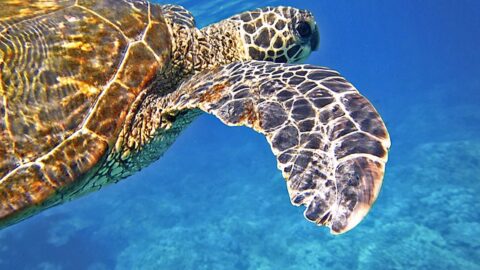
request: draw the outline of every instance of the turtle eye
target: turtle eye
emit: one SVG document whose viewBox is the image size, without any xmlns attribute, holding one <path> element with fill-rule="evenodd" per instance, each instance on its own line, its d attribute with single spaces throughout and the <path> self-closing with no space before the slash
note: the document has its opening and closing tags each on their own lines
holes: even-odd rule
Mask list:
<svg viewBox="0 0 480 270">
<path fill-rule="evenodd" d="M 312 30 L 310 26 L 307 22 L 303 21 L 302 21 L 297 24 L 296 29 L 297 32 L 301 38 L 306 39 L 312 36 Z"/>
</svg>

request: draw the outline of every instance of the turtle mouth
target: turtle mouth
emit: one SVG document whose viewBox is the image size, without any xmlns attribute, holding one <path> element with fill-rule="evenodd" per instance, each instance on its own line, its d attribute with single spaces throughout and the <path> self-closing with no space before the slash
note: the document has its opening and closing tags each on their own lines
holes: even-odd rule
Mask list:
<svg viewBox="0 0 480 270">
<path fill-rule="evenodd" d="M 310 42 L 311 50 L 313 51 L 317 51 L 319 47 L 320 41 L 320 36 L 319 31 L 317 26 L 315 26 L 315 29 L 311 38 Z"/>
</svg>

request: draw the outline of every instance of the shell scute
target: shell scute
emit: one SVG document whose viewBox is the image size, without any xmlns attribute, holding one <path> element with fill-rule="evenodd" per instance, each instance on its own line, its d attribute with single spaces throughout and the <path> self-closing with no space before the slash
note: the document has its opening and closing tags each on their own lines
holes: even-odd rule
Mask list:
<svg viewBox="0 0 480 270">
<path fill-rule="evenodd" d="M 95 111 L 93 112 L 85 126 L 88 129 L 103 137 L 110 138 L 117 134 L 123 123 L 126 116 L 129 105 L 134 100 L 135 96 L 126 88 L 117 83 L 113 83 L 108 90 L 104 93 L 103 97 L 99 102 Z"/>
<path fill-rule="evenodd" d="M 118 80 L 127 86 L 133 91 L 137 94 L 147 86 L 155 77 L 164 64 L 160 61 L 157 61 L 154 54 L 147 47 L 144 43 L 137 43 L 130 48 L 126 56 L 125 63 L 121 70 L 118 71 Z"/>
<path fill-rule="evenodd" d="M 168 57 L 170 56 L 170 51 L 171 41 L 169 31 L 167 25 L 163 21 L 163 16 L 159 15 L 152 14 L 151 23 L 145 35 L 145 41 L 148 46 L 150 46 L 157 56 L 161 58 L 163 62 L 168 61 Z M 156 6 L 152 6 L 152 10 L 159 9 L 161 7 L 154 5 Z"/>
<path fill-rule="evenodd" d="M 8 216 L 11 222 L 21 219 L 21 211 L 26 212 L 24 211 L 34 212 L 43 199 L 49 196 L 55 192 L 55 187 L 51 185 L 40 166 L 36 164 L 32 164 L 32 165 L 20 168 L 13 174 L 11 174 L 2 180 L 0 187 L 0 218 Z"/>
<path fill-rule="evenodd" d="M 81 131 L 68 138 L 62 144 L 40 160 L 43 165 L 44 163 L 44 171 L 50 180 L 55 183 L 59 188 L 75 181 L 86 174 L 91 169 L 106 152 L 108 148 L 107 142 L 90 132 L 85 132 Z"/>
<path fill-rule="evenodd" d="M 168 62 L 171 48 L 169 32 L 159 6 L 138 0 L 80 0 L 76 1 L 48 0 L 31 0 L 25 1 L 7 0 L 2 2 L 0 13 L 0 156 L 0 226 L 10 224 L 29 216 L 48 206 L 65 200 L 79 189 L 84 189 L 91 176 L 99 167 L 116 140 L 131 105 L 139 93 L 144 91 Z"/>
<path fill-rule="evenodd" d="M 95 0 L 79 0 L 78 5 L 87 9 L 97 14 L 120 29 L 127 37 L 135 40 L 140 38 L 147 27 L 149 20 L 148 15 L 149 17 L 148 4 L 146 1 L 134 1 L 112 0 L 105 0 L 101 1 Z"/>
<path fill-rule="evenodd" d="M 74 5 L 75 0 L 46 0 L 42 1 L 28 0 L 1 0 L 0 19 L 0 32 L 1 32 L 10 26 L 20 21 L 27 20 L 40 16 L 51 13 L 55 12 L 64 8 Z"/>
<path fill-rule="evenodd" d="M 0 71 L 4 108 L 6 116 L 2 119 L 5 123 L 5 128 L 10 136 L 1 139 L 12 140 L 14 151 L 20 162 L 30 162 L 45 154 L 81 127 L 85 117 L 108 82 L 116 74 L 116 67 L 120 65 L 127 43 L 117 30 L 92 14 L 78 8 L 67 8 L 50 15 L 30 21 L 18 22 L 14 30 L 0 37 L 0 48 L 3 52 L 2 67 Z M 72 20 L 73 16 L 79 20 Z"/>
</svg>

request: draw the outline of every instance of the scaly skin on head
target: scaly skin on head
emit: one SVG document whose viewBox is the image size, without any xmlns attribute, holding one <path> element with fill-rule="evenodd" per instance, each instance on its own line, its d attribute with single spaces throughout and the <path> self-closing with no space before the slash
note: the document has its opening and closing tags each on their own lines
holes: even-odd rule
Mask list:
<svg viewBox="0 0 480 270">
<path fill-rule="evenodd" d="M 240 35 L 243 42 L 242 46 L 249 60 L 260 60 L 284 63 L 297 63 L 306 59 L 312 51 L 317 49 L 319 44 L 319 36 L 318 29 L 313 16 L 310 12 L 289 7 L 269 7 L 243 13 L 228 19 L 236 24 Z"/>
<path fill-rule="evenodd" d="M 194 73 L 242 60 L 257 60 L 287 63 L 298 63 L 306 59 L 312 51 L 318 49 L 319 39 L 319 32 L 313 16 L 310 12 L 289 7 L 268 7 L 245 12 L 206 27 L 200 30 L 194 27 L 193 18 L 190 24 L 185 19 L 185 13 L 180 12 L 181 7 L 169 5 L 164 8 L 167 20 L 169 24 L 173 38 L 173 57 L 172 61 L 176 67 L 184 72 L 190 72 Z"/>
</svg>

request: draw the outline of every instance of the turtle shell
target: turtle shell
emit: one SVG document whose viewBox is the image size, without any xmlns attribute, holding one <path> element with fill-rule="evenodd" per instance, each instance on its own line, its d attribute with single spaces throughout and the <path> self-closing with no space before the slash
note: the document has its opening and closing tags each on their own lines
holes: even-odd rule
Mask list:
<svg viewBox="0 0 480 270">
<path fill-rule="evenodd" d="M 41 203 L 91 171 L 114 144 L 132 103 L 169 61 L 171 49 L 170 35 L 160 6 L 137 0 L 3 0 L 0 15 L 0 219 L 18 219 L 39 208 Z"/>
</svg>

